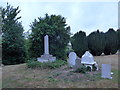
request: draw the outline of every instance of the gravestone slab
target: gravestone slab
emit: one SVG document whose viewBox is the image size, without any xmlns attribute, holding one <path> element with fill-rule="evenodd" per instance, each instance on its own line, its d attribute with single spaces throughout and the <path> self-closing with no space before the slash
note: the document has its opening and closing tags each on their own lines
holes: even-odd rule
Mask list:
<svg viewBox="0 0 120 90">
<path fill-rule="evenodd" d="M 76 64 L 75 63 L 77 56 L 75 52 L 70 52 L 69 55 L 68 63 L 70 67 L 74 67 L 72 66 Z"/>
<path fill-rule="evenodd" d="M 102 64 L 102 73 L 101 77 L 104 78 L 112 79 L 111 74 L 111 65 L 109 64 Z"/>
<path fill-rule="evenodd" d="M 82 66 L 81 62 L 81 58 L 77 57 L 76 62 L 75 60 L 75 65 L 73 67 L 73 71 L 75 71 Z"/>
</svg>

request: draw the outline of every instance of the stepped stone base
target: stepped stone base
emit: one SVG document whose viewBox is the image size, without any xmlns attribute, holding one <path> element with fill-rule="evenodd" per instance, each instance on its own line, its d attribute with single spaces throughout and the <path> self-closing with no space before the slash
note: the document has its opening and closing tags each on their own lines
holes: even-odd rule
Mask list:
<svg viewBox="0 0 120 90">
<path fill-rule="evenodd" d="M 53 55 L 47 54 L 43 54 L 45 55 L 41 55 L 41 57 L 39 57 L 38 56 L 37 61 L 42 62 L 49 62 L 47 61 L 52 62 L 56 60 L 56 57 L 51 56 Z"/>
</svg>

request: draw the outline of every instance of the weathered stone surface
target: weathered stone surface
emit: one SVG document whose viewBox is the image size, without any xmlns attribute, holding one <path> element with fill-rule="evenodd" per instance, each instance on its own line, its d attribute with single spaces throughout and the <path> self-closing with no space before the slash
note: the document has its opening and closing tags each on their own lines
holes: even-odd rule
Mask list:
<svg viewBox="0 0 120 90">
<path fill-rule="evenodd" d="M 80 68 L 82 64 L 81 65 L 81 60 L 78 56 L 75 63 L 75 65 L 73 67 L 74 72 L 75 71 L 79 68 Z"/>
<path fill-rule="evenodd" d="M 102 64 L 102 68 L 101 72 L 102 70 L 101 74 L 102 72 L 101 77 L 104 78 L 112 79 L 111 74 L 111 65 L 109 64 Z"/>
<path fill-rule="evenodd" d="M 56 57 L 53 57 L 53 56 L 49 54 L 49 39 L 47 34 L 44 38 L 44 54 L 40 56 L 42 57 L 38 57 L 37 60 L 40 62 L 49 62 L 47 61 L 52 62 L 56 60 Z"/>
<path fill-rule="evenodd" d="M 69 55 L 68 64 L 71 68 L 72 67 L 75 65 L 75 61 L 77 57 L 76 53 L 74 52 L 70 52 Z"/>
</svg>

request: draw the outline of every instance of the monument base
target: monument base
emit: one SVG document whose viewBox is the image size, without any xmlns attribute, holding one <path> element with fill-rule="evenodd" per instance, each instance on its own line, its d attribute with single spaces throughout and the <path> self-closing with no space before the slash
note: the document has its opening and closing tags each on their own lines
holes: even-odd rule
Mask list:
<svg viewBox="0 0 120 90">
<path fill-rule="evenodd" d="M 56 60 L 56 57 L 51 56 L 53 55 L 47 54 L 43 54 L 45 55 L 41 55 L 41 57 L 39 57 L 38 56 L 37 61 L 44 63 L 42 62 L 52 62 Z"/>
</svg>

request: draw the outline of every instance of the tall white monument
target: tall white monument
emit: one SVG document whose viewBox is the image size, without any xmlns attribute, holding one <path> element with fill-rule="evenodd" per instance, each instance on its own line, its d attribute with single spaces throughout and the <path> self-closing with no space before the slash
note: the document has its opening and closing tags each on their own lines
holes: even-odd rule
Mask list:
<svg viewBox="0 0 120 90">
<path fill-rule="evenodd" d="M 49 62 L 47 61 L 52 62 L 56 60 L 56 57 L 53 57 L 53 56 L 49 54 L 49 39 L 47 34 L 44 38 L 44 54 L 40 56 L 42 57 L 38 57 L 37 60 L 40 62 Z"/>
<path fill-rule="evenodd" d="M 44 54 L 49 54 L 49 43 L 48 40 L 49 42 L 48 36 L 47 34 L 44 38 Z"/>
</svg>

